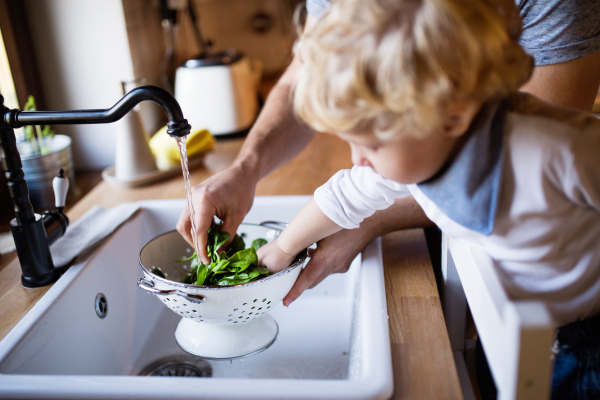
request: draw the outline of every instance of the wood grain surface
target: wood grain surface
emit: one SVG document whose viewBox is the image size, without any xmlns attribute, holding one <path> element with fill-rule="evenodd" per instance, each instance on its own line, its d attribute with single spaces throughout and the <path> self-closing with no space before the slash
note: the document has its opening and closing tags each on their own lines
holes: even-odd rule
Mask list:
<svg viewBox="0 0 600 400">
<path fill-rule="evenodd" d="M 427 250 L 423 229 L 394 232 L 383 237 L 382 243 L 386 292 L 395 383 L 394 399 L 462 399 L 462 392 L 459 384 L 448 384 L 457 381 L 457 375 L 442 312 L 434 275 Z"/>
<path fill-rule="evenodd" d="M 395 381 L 394 399 L 461 399 L 462 395 L 442 312 L 439 298 L 423 232 L 419 229 L 392 233 L 383 237 L 383 251 L 386 288 Z M 351 166 L 349 147 L 333 135 L 318 134 L 306 149 L 293 160 L 261 181 L 257 188 L 256 195 L 309 195 L 337 171 Z M 68 214 L 73 222 L 95 205 L 110 207 L 126 202 L 148 199 L 184 198 L 184 189 L 182 176 L 143 187 L 126 189 L 114 187 L 103 181 L 69 210 Z M 0 338 L 4 337 L 44 294 L 48 288 L 34 289 L 25 289 L 20 286 L 20 267 L 17 259 L 5 258 L 0 259 Z M 215 150 L 205 156 L 204 165 L 191 171 L 192 184 L 197 184 L 230 164 L 240 149 L 244 139 L 219 140 Z"/>
</svg>

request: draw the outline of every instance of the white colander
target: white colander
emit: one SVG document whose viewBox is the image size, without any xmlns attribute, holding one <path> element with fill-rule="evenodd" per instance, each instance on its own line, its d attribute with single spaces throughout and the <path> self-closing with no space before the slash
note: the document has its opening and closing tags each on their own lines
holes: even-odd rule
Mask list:
<svg viewBox="0 0 600 400">
<path fill-rule="evenodd" d="M 145 276 L 137 282 L 140 288 L 156 295 L 170 309 L 183 317 L 175 331 L 175 340 L 185 350 L 200 357 L 217 359 L 242 357 L 254 354 L 267 348 L 275 341 L 278 331 L 277 323 L 268 313 L 284 298 L 295 282 L 307 258 L 307 253 L 297 262 L 285 270 L 256 281 L 238 285 L 226 286 L 201 286 L 180 283 L 190 269 L 191 262 L 174 262 L 175 259 L 187 258 L 193 253 L 193 249 L 181 236 L 177 231 L 170 231 L 151 240 L 141 250 L 139 260 Z M 269 241 L 276 239 L 285 224 L 269 221 L 258 224 L 241 224 L 237 233 L 245 240 L 247 248 L 255 238 L 263 238 Z M 152 273 L 155 268 L 159 270 L 165 275 L 165 279 Z"/>
</svg>

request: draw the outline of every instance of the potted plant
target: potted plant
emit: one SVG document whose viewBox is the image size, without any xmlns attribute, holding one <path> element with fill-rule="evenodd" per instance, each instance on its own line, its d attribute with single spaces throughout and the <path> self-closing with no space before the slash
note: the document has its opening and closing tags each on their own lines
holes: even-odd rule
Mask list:
<svg viewBox="0 0 600 400">
<path fill-rule="evenodd" d="M 74 172 L 71 147 L 71 138 L 65 135 L 56 135 L 50 126 L 25 126 L 23 130 L 22 140 L 18 144 L 18 149 L 21 156 L 25 178 L 29 187 L 31 203 L 36 213 L 55 208 L 54 193 L 51 182 L 61 168 L 70 182 L 67 202 L 73 199 L 75 191 L 74 178 Z M 23 111 L 37 111 L 34 97 L 30 95 Z"/>
<path fill-rule="evenodd" d="M 31 147 L 30 153 L 34 153 L 40 155 L 45 155 L 51 152 L 48 142 L 51 142 L 55 134 L 51 127 L 47 125 L 42 128 L 37 125 L 35 126 L 25 126 L 24 128 L 25 139 Z M 24 111 L 37 111 L 34 96 L 30 95 L 24 107 Z"/>
</svg>

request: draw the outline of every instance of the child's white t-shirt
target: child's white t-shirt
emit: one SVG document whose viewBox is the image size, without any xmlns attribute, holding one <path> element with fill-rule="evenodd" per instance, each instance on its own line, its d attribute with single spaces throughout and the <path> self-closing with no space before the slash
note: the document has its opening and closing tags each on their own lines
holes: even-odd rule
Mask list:
<svg viewBox="0 0 600 400">
<path fill-rule="evenodd" d="M 443 232 L 468 244 L 480 246 L 492 257 L 498 275 L 509 295 L 516 300 L 541 300 L 547 304 L 558 327 L 562 325 L 600 313 L 600 121 L 587 113 L 555 107 L 532 96 L 522 94 L 514 98 L 505 119 L 499 190 L 491 234 L 480 233 L 459 224 L 440 209 L 416 184 L 404 185 L 385 179 L 368 167 L 357 167 L 339 172 L 315 192 L 315 200 L 323 212 L 337 224 L 347 229 L 356 228 L 364 218 L 371 216 L 375 211 L 387 208 L 398 198 L 412 195 L 427 215 Z"/>
</svg>

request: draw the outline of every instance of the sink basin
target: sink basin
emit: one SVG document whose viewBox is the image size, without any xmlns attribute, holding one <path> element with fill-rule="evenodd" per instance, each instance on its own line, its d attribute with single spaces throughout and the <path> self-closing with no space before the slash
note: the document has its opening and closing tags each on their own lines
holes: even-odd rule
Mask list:
<svg viewBox="0 0 600 400">
<path fill-rule="evenodd" d="M 271 313 L 279 325 L 279 334 L 275 343 L 267 350 L 251 357 L 229 361 L 203 360 L 189 355 L 180 349 L 172 336 L 181 317 L 164 306 L 158 298 L 138 289 L 136 282 L 142 275 L 138 262 L 139 251 L 147 241 L 173 228 L 184 205 L 184 200 L 153 200 L 140 202 L 141 210 L 120 228 L 87 259 L 72 266 L 0 343 L 0 398 L 18 398 L 223 399 L 384 399 L 391 396 L 393 388 L 392 368 L 380 241 L 373 241 L 353 263 L 348 273 L 332 275 L 315 288 L 306 292 L 288 308 L 278 305 Z M 258 197 L 244 222 L 257 223 L 266 220 L 290 221 L 308 199 L 305 195 L 304 196 Z M 159 370 L 162 376 L 147 376 Z"/>
</svg>

